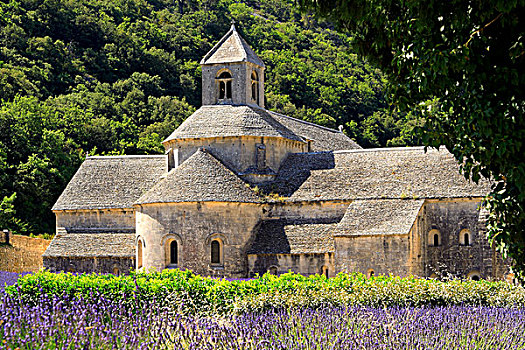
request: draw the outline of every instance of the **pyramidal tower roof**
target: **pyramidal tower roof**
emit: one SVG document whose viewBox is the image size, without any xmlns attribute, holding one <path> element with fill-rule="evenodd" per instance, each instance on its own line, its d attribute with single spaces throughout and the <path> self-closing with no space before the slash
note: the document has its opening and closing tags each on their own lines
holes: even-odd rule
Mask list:
<svg viewBox="0 0 525 350">
<path fill-rule="evenodd" d="M 240 35 L 237 31 L 234 24 L 232 24 L 231 28 L 207 54 L 203 58 L 200 63 L 201 65 L 216 64 L 240 62 L 250 62 L 264 68 L 265 66 L 263 62 L 255 53 L 244 39 Z"/>
</svg>

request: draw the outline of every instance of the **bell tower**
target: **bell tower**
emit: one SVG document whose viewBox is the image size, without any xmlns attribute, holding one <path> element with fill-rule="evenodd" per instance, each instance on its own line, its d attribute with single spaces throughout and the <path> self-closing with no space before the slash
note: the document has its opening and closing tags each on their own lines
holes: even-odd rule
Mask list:
<svg viewBox="0 0 525 350">
<path fill-rule="evenodd" d="M 202 105 L 218 105 L 222 104 L 258 106 L 264 109 L 264 73 L 265 65 L 236 30 L 235 26 L 232 22 L 231 28 L 221 39 L 204 57 L 200 63 L 202 70 Z"/>
</svg>

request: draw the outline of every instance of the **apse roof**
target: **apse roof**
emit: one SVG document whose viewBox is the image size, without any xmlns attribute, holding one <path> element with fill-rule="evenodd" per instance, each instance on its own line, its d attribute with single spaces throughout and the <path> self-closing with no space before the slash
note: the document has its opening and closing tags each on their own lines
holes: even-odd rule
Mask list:
<svg viewBox="0 0 525 350">
<path fill-rule="evenodd" d="M 136 204 L 161 203 L 192 202 L 214 201 L 217 202 L 260 202 L 261 200 L 250 187 L 222 163 L 207 151 L 203 149 L 199 149 L 189 158 L 176 168 L 172 169 L 166 176 L 136 201 Z"/>
</svg>

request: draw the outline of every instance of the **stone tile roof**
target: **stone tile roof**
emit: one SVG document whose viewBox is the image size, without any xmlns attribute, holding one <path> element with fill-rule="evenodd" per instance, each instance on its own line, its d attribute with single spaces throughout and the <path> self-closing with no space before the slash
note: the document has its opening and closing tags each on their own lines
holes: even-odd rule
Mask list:
<svg viewBox="0 0 525 350">
<path fill-rule="evenodd" d="M 351 203 L 347 209 L 345 214 L 337 226 L 334 236 L 385 235 L 408 234 L 425 200 L 405 200 L 401 199 L 385 200 L 358 200 Z"/>
<path fill-rule="evenodd" d="M 167 170 L 167 163 L 165 155 L 157 156 L 128 156 L 88 157 L 83 163 L 71 180 L 51 210 L 131 208 L 133 203 L 145 192 L 154 185 Z"/>
<path fill-rule="evenodd" d="M 483 197 L 490 191 L 490 184 L 485 179 L 478 184 L 468 181 L 460 174 L 458 164 L 451 154 L 444 149 L 424 151 L 422 147 L 373 149 L 335 152 L 306 153 L 292 154 L 284 161 L 275 182 L 264 187 L 266 191 L 277 193 L 293 201 L 340 200 L 403 198 L 442 198 Z"/>
<path fill-rule="evenodd" d="M 273 118 L 271 114 L 267 111 L 257 107 L 242 105 L 207 105 L 201 107 L 183 122 L 164 142 L 176 139 L 184 139 L 218 137 L 256 136 L 259 137 L 281 137 L 297 141 L 304 141 L 301 137 L 297 135 Z"/>
<path fill-rule="evenodd" d="M 208 53 L 203 58 L 200 63 L 202 65 L 241 62 L 250 62 L 262 67 L 266 67 L 263 62 L 255 53 L 237 31 L 233 24 L 230 29 Z"/>
<path fill-rule="evenodd" d="M 293 222 L 283 219 L 263 220 L 256 231 L 256 237 L 247 254 L 294 254 L 317 253 L 323 253 L 334 252 L 335 248 L 334 244 L 333 235 L 337 227 L 337 223 L 315 223 Z"/>
<path fill-rule="evenodd" d="M 56 235 L 43 255 L 45 257 L 135 257 L 135 234 L 129 234 L 105 233 L 101 234 L 91 233 L 93 234 L 68 234 Z"/>
<path fill-rule="evenodd" d="M 305 139 L 313 141 L 311 151 L 313 152 L 358 149 L 362 149 L 359 145 L 340 131 L 324 127 L 274 112 L 270 112 L 275 119 L 299 136 Z"/>
<path fill-rule="evenodd" d="M 200 149 L 178 167 L 170 171 L 165 178 L 154 186 L 137 200 L 135 204 L 158 203 L 193 202 L 200 201 L 237 202 L 259 202 L 260 199 L 251 188 L 223 164 L 208 152 L 202 149 Z"/>
</svg>

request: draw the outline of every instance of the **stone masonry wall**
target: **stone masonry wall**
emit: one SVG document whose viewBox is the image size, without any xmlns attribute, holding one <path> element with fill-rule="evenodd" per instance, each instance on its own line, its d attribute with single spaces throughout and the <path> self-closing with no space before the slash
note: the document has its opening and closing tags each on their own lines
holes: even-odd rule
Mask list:
<svg viewBox="0 0 525 350">
<path fill-rule="evenodd" d="M 100 273 L 110 273 L 118 275 L 123 274 L 127 274 L 135 268 L 135 258 L 129 258 L 101 257 L 97 258 L 93 257 L 73 258 L 65 257 L 58 258 L 44 257 L 45 263 L 47 269 L 52 272 L 60 272 L 89 273 L 93 272 Z"/>
<path fill-rule="evenodd" d="M 264 211 L 265 215 L 269 218 L 277 218 L 296 219 L 301 220 L 310 219 L 314 222 L 321 221 L 325 221 L 330 219 L 334 219 L 338 221 L 342 218 L 347 208 L 351 201 L 329 201 L 317 202 L 314 201 L 310 202 L 282 203 L 274 204 L 265 208 Z"/>
<path fill-rule="evenodd" d="M 247 251 L 251 244 L 254 235 L 253 230 L 262 215 L 262 206 L 256 204 L 204 202 L 205 203 L 182 203 L 142 205 L 137 210 L 137 239 L 144 241 L 143 266 L 145 270 L 153 268 L 159 271 L 169 266 L 166 246 L 171 239 L 176 240 L 178 244 L 178 263 L 175 267 L 186 269 L 190 269 L 196 273 L 204 275 L 239 277 L 246 277 L 248 273 Z M 219 266 L 211 266 L 211 241 L 215 237 L 223 243 L 222 262 Z"/>
<path fill-rule="evenodd" d="M 52 241 L 40 238 L 34 238 L 18 235 L 12 235 L 10 238 L 10 245 L 6 245 L 3 237 L 0 246 L 0 271 L 5 271 L 21 273 L 22 272 L 35 272 L 43 267 L 43 262 L 42 255 Z"/>
<path fill-rule="evenodd" d="M 67 231 L 82 231 L 86 230 L 99 231 L 112 231 L 115 233 L 122 231 L 133 231 L 135 226 L 134 209 L 107 209 L 105 210 L 86 210 L 64 211 L 55 211 L 57 232 L 64 229 Z"/>
<path fill-rule="evenodd" d="M 177 150 L 178 164 L 181 164 L 192 155 L 201 147 L 209 148 L 210 152 L 233 170 L 240 173 L 251 167 L 256 166 L 256 152 L 257 144 L 264 143 L 266 146 L 266 165 L 277 173 L 282 162 L 289 153 L 306 151 L 307 145 L 301 142 L 278 138 L 258 137 L 245 136 L 243 137 L 228 137 L 197 139 L 183 140 L 173 140 L 165 144 L 166 149 L 170 148 Z"/>
<path fill-rule="evenodd" d="M 324 274 L 324 269 L 328 268 L 328 276 L 331 277 L 335 276 L 334 263 L 334 253 L 326 253 L 324 254 L 262 254 L 258 255 L 252 254 L 248 256 L 249 266 L 249 277 L 253 277 L 256 273 L 260 275 L 270 271 L 273 266 L 275 269 L 275 273 L 279 275 L 290 271 L 301 274 L 306 276 L 316 274 Z"/>
<path fill-rule="evenodd" d="M 389 274 L 405 276 L 411 272 L 409 234 L 406 235 L 394 235 L 382 236 L 378 235 L 366 236 L 342 237 L 335 237 L 335 273 L 344 272 L 359 272 L 367 275 L 372 269 L 375 275 L 382 274 L 388 275 Z"/>
<path fill-rule="evenodd" d="M 232 102 L 235 104 L 240 104 L 257 105 L 256 101 L 252 100 L 251 95 L 251 74 L 252 70 L 256 70 L 259 78 L 259 106 L 264 108 L 264 69 L 248 62 L 244 63 L 216 64 L 202 66 L 202 105 L 213 105 L 217 103 L 218 97 L 218 85 L 216 81 L 219 72 L 226 69 L 230 71 L 232 76 Z"/>
<path fill-rule="evenodd" d="M 491 279 L 502 279 L 508 270 L 508 266 L 494 250 L 489 245 L 483 225 L 479 225 L 479 215 L 481 200 L 471 199 L 473 200 L 439 201 L 431 201 L 426 204 L 424 210 L 424 229 L 421 235 L 426 236 L 432 230 L 438 230 L 440 237 L 440 245 L 434 246 L 427 236 L 422 241 L 424 256 L 424 269 L 426 277 L 435 275 L 438 277 L 451 275 L 455 277 L 466 278 L 472 273 L 478 274 L 480 278 Z M 465 229 L 470 233 L 470 245 L 461 244 L 461 234 Z"/>
</svg>

